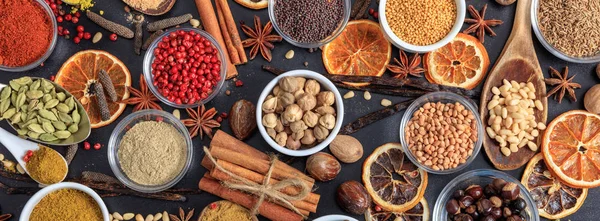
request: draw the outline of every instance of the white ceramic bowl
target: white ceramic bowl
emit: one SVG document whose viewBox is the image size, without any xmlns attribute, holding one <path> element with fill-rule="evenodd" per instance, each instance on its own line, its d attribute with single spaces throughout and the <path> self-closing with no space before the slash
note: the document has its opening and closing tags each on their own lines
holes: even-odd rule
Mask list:
<svg viewBox="0 0 600 221">
<path fill-rule="evenodd" d="M 455 22 L 452 28 L 446 37 L 439 41 L 431 45 L 421 46 L 410 44 L 402 40 L 397 36 L 394 33 L 389 26 L 387 20 L 385 11 L 387 0 L 380 0 L 378 9 L 379 13 L 379 22 L 382 29 L 385 37 L 394 45 L 399 48 L 406 51 L 414 53 L 422 53 L 429 52 L 435 50 L 444 46 L 454 39 L 460 31 L 464 22 L 465 17 L 466 13 L 466 4 L 464 0 L 455 0 L 457 8 L 457 14 Z"/>
<path fill-rule="evenodd" d="M 267 84 L 267 85 L 262 92 L 257 103 L 256 118 L 259 131 L 266 142 L 272 147 L 281 153 L 291 156 L 308 156 L 320 151 L 330 144 L 337 135 L 342 126 L 344 114 L 344 107 L 341 95 L 333 83 L 328 79 L 322 75 L 316 72 L 308 70 L 291 70 L 280 75 Z M 308 149 L 292 150 L 277 144 L 267 133 L 265 128 L 262 123 L 262 105 L 264 102 L 266 97 L 270 94 L 281 78 L 291 76 L 317 80 L 321 85 L 321 89 L 331 91 L 335 94 L 336 121 L 336 125 L 325 140 L 313 147 Z"/>
<path fill-rule="evenodd" d="M 358 221 L 358 220 L 348 216 L 342 215 L 325 215 L 327 216 L 323 216 L 316 219 L 313 221 Z"/>
<path fill-rule="evenodd" d="M 93 198 L 97 203 L 101 211 L 104 221 L 109 221 L 109 213 L 107 208 L 105 204 L 99 195 L 93 190 L 86 186 L 76 183 L 68 182 L 64 182 L 45 187 L 32 196 L 28 201 L 24 207 L 22 211 L 20 216 L 19 221 L 29 221 L 30 215 L 33 210 L 38 203 L 47 195 L 55 191 L 62 189 L 72 189 L 79 190 L 87 194 Z"/>
</svg>

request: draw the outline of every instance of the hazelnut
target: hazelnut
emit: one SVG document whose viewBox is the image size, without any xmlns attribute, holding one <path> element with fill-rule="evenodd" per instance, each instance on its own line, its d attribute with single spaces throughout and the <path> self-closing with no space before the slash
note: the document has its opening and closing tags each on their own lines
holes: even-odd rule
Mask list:
<svg viewBox="0 0 600 221">
<path fill-rule="evenodd" d="M 457 200 L 453 199 L 450 199 L 446 204 L 446 209 L 449 214 L 451 214 L 455 215 L 460 213 L 460 208 Z"/>
<path fill-rule="evenodd" d="M 459 199 L 459 204 L 462 209 L 466 208 L 474 204 L 475 201 L 472 196 L 466 195 Z"/>
<path fill-rule="evenodd" d="M 284 127 L 284 131 L 282 132 L 285 132 L 287 134 L 292 134 L 293 133 L 290 128 L 291 127 L 288 126 Z"/>
<path fill-rule="evenodd" d="M 262 106 L 262 108 L 263 112 L 267 114 L 272 113 L 274 113 L 276 109 L 277 105 L 277 100 L 279 100 L 275 97 L 272 97 L 272 98 L 265 100 Z"/>
<path fill-rule="evenodd" d="M 292 104 L 288 106 L 287 106 L 283 114 L 284 119 L 288 122 L 293 122 L 297 121 L 301 119 L 303 115 L 303 113 L 300 107 L 296 104 Z"/>
<path fill-rule="evenodd" d="M 472 197 L 473 197 L 474 200 L 477 200 L 483 196 L 483 189 L 478 185 L 470 185 L 466 190 L 466 194 Z"/>
<path fill-rule="evenodd" d="M 304 131 L 304 135 L 301 140 L 301 143 L 305 145 L 311 145 L 315 143 L 316 142 L 316 138 L 314 136 L 313 130 L 309 129 L 308 129 Z"/>
<path fill-rule="evenodd" d="M 291 93 L 292 93 L 300 89 L 298 82 L 299 81 L 295 78 L 297 77 L 285 77 L 278 81 L 278 83 L 279 87 L 284 91 Z"/>
<path fill-rule="evenodd" d="M 454 217 L 454 221 L 473 221 L 474 219 L 470 215 L 466 214 L 459 214 Z"/>
<path fill-rule="evenodd" d="M 285 146 L 287 144 L 287 140 L 288 136 L 285 132 L 282 132 L 277 134 L 275 140 L 277 144 L 281 146 Z"/>
<path fill-rule="evenodd" d="M 297 90 L 294 94 L 293 94 L 296 100 L 297 100 L 304 94 L 305 94 L 304 90 L 302 89 Z"/>
<path fill-rule="evenodd" d="M 285 92 L 284 92 L 279 95 L 278 96 L 278 103 L 281 103 L 282 107 L 285 108 L 290 105 L 295 103 L 295 98 L 293 94 Z"/>
<path fill-rule="evenodd" d="M 520 190 L 517 184 L 510 182 L 509 182 L 502 188 L 502 192 L 501 195 L 504 199 L 509 200 L 514 200 L 518 198 L 520 194 Z"/>
<path fill-rule="evenodd" d="M 330 106 L 334 104 L 335 102 L 335 96 L 333 92 L 329 91 L 321 91 L 323 92 L 319 92 L 317 96 L 317 105 L 320 106 Z"/>
<path fill-rule="evenodd" d="M 490 213 L 490 214 L 494 219 L 492 220 L 496 220 L 502 217 L 502 209 L 497 207 L 493 207 Z"/>
<path fill-rule="evenodd" d="M 313 131 L 316 139 L 317 138 L 318 140 L 322 140 L 326 139 L 329 134 L 329 130 L 324 127 L 320 125 L 319 125 L 313 129 Z"/>
<path fill-rule="evenodd" d="M 297 103 L 300 107 L 302 110 L 306 111 L 311 110 L 315 108 L 317 104 L 317 102 L 316 98 L 312 95 L 305 93 L 304 93 L 297 99 Z"/>
<path fill-rule="evenodd" d="M 345 163 L 353 163 L 359 160 L 363 155 L 363 147 L 359 141 L 355 138 L 347 135 L 337 135 L 330 145 L 329 148 L 332 154 L 339 160 Z"/>
<path fill-rule="evenodd" d="M 290 128 L 292 131 L 293 132 L 303 131 L 307 129 L 309 129 L 303 121 L 297 121 L 295 122 L 290 123 Z"/>
<path fill-rule="evenodd" d="M 279 97 L 278 100 L 275 111 L 275 113 L 279 114 L 283 113 L 284 109 L 285 110 L 283 106 L 282 102 L 279 101 Z"/>
<path fill-rule="evenodd" d="M 311 128 L 315 127 L 317 124 L 319 119 L 319 115 L 311 111 L 306 111 L 303 116 L 303 119 L 302 119 L 307 126 Z"/>
<path fill-rule="evenodd" d="M 318 96 L 316 95 L 321 91 L 320 87 L 320 83 L 317 81 L 313 79 L 311 79 L 306 81 L 304 89 L 305 92 L 310 94 L 314 96 Z"/>
<path fill-rule="evenodd" d="M 296 141 L 300 141 L 305 135 L 305 131 L 303 130 L 302 130 L 292 133 L 291 137 Z"/>
<path fill-rule="evenodd" d="M 584 99 L 584 105 L 586 110 L 592 113 L 596 114 L 600 114 L 600 84 L 598 84 L 589 89 L 586 93 Z"/>
<path fill-rule="evenodd" d="M 268 135 L 273 139 L 275 139 L 277 134 L 276 130 L 272 128 L 267 128 L 266 130 Z"/>
<path fill-rule="evenodd" d="M 371 206 L 372 200 L 365 187 L 359 182 L 354 180 L 350 180 L 343 183 L 337 188 L 336 197 L 336 201 L 341 208 L 350 213 L 359 215 L 364 213 Z"/>
<path fill-rule="evenodd" d="M 317 108 L 316 107 L 315 112 L 320 115 L 331 114 L 335 116 L 336 114 L 336 112 L 334 108 L 330 106 L 321 106 Z"/>
<path fill-rule="evenodd" d="M 480 214 L 487 215 L 490 213 L 493 207 L 493 206 L 490 200 L 483 198 L 485 199 L 478 200 L 476 204 L 477 206 L 477 210 Z"/>
<path fill-rule="evenodd" d="M 279 117 L 280 119 L 280 121 L 284 127 L 290 126 L 289 125 L 289 120 L 288 122 L 282 113 Z"/>
<path fill-rule="evenodd" d="M 502 201 L 499 197 L 495 196 L 490 197 L 489 200 L 493 203 L 491 204 L 495 207 L 501 207 L 503 202 Z"/>
<path fill-rule="evenodd" d="M 309 174 L 314 178 L 320 181 L 324 182 L 332 180 L 338 175 L 341 169 L 341 165 L 332 155 L 325 153 L 321 152 L 317 152 L 317 153 L 311 156 L 307 160 L 306 165 L 306 169 Z"/>
<path fill-rule="evenodd" d="M 300 148 L 301 144 L 299 140 L 296 140 L 291 137 L 293 136 L 289 136 L 287 139 L 285 147 L 292 150 L 296 150 Z"/>
<path fill-rule="evenodd" d="M 279 86 L 275 86 L 273 89 L 272 94 L 276 96 L 279 96 L 280 93 L 283 92 Z"/>
<path fill-rule="evenodd" d="M 319 118 L 319 124 L 330 130 L 334 128 L 335 127 L 335 123 L 336 119 L 333 115 L 329 114 L 325 114 Z"/>
<path fill-rule="evenodd" d="M 278 119 L 276 123 L 276 125 L 273 129 L 277 132 L 282 132 L 284 129 L 284 125 L 282 123 L 281 119 Z"/>
<path fill-rule="evenodd" d="M 296 77 L 297 82 L 299 89 L 300 90 L 302 90 L 305 86 L 305 82 L 306 84 L 307 79 L 303 77 Z"/>
<path fill-rule="evenodd" d="M 276 126 L 278 119 L 277 121 L 277 117 L 274 113 L 270 113 L 265 115 L 264 114 L 262 121 L 263 125 L 267 128 L 274 128 Z"/>
<path fill-rule="evenodd" d="M 500 193 L 501 192 L 503 188 L 507 183 L 505 180 L 497 178 L 496 178 L 492 181 L 492 185 L 495 187 L 496 191 Z"/>
</svg>

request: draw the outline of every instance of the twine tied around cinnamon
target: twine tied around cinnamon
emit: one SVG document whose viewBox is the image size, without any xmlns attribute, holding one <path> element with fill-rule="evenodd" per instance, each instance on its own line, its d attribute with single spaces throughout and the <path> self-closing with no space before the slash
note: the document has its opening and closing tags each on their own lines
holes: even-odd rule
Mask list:
<svg viewBox="0 0 600 221">
<path fill-rule="evenodd" d="M 229 176 L 234 180 L 234 182 L 220 181 L 225 187 L 250 193 L 259 196 L 258 200 L 250 211 L 251 215 L 254 216 L 258 214 L 260 205 L 263 203 L 266 197 L 279 202 L 288 209 L 300 215 L 305 219 L 307 218 L 290 202 L 292 201 L 298 201 L 304 199 L 311 192 L 307 185 L 302 182 L 299 178 L 291 178 L 282 180 L 274 184 L 269 184 L 273 170 L 278 159 L 277 155 L 270 155 L 270 166 L 262 184 L 257 184 L 247 179 L 227 170 L 217 163 L 216 159 L 211 154 L 208 148 L 204 145 L 203 149 L 208 159 L 212 162 L 215 167 Z M 300 187 L 299 193 L 295 195 L 288 195 L 279 191 L 285 188 L 294 186 L 293 187 Z"/>
</svg>

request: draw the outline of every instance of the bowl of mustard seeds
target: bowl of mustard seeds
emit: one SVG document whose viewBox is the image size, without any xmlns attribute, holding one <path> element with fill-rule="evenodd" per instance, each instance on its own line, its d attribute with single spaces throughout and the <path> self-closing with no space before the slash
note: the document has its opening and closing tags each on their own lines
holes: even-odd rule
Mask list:
<svg viewBox="0 0 600 221">
<path fill-rule="evenodd" d="M 379 4 L 379 22 L 384 35 L 395 46 L 403 50 L 415 53 L 423 53 L 432 51 L 442 47 L 452 41 L 460 31 L 464 21 L 466 13 L 466 4 L 464 0 L 381 0 Z"/>
</svg>

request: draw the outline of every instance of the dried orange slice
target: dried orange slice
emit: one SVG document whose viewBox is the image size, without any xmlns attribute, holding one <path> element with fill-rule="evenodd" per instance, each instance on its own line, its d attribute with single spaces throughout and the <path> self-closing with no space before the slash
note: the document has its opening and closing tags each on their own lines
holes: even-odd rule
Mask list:
<svg viewBox="0 0 600 221">
<path fill-rule="evenodd" d="M 372 204 L 370 208 L 366 211 L 365 216 L 365 221 L 393 221 L 397 220 L 418 221 L 429 221 L 430 213 L 429 207 L 427 202 L 425 198 L 422 198 L 420 202 L 414 207 L 404 212 L 392 212 L 386 211 L 382 209 L 375 204 Z"/>
<path fill-rule="evenodd" d="M 56 75 L 55 82 L 60 85 L 68 91 L 81 102 L 89 116 L 92 128 L 98 128 L 110 124 L 119 117 L 127 105 L 108 100 L 108 105 L 111 117 L 108 121 L 102 121 L 99 108 L 98 102 L 93 90 L 93 84 L 98 82 L 98 73 L 102 70 L 106 71 L 110 77 L 117 93 L 117 97 L 122 100 L 129 97 L 129 91 L 125 88 L 131 86 L 131 78 L 129 70 L 119 59 L 105 51 L 93 50 L 85 50 L 77 53 L 66 61 Z"/>
<path fill-rule="evenodd" d="M 475 88 L 486 76 L 490 62 L 486 48 L 474 37 L 466 34 L 460 33 L 450 43 L 436 50 L 425 54 L 423 63 L 426 70 L 425 76 L 427 80 L 433 83 L 469 89 Z"/>
<path fill-rule="evenodd" d="M 522 177 L 521 182 L 529 191 L 536 203 L 540 216 L 553 220 L 563 218 L 576 212 L 581 207 L 587 196 L 588 192 L 588 188 L 575 188 L 567 186 L 566 184 L 554 176 L 551 173 L 543 160 L 543 155 L 540 153 L 533 157 L 529 162 Z"/>
<path fill-rule="evenodd" d="M 600 116 L 585 111 L 577 110 L 564 113 L 556 118 L 548 125 L 543 137 L 542 144 L 542 152 L 547 165 L 553 173 L 570 186 L 581 188 L 591 188 L 600 186 Z"/>
<path fill-rule="evenodd" d="M 268 7 L 268 0 L 235 0 L 237 3 L 247 8 L 253 9 L 256 10 L 263 9 Z"/>
<path fill-rule="evenodd" d="M 362 178 L 366 188 L 375 203 L 387 211 L 396 212 L 404 212 L 416 206 L 423 197 L 427 185 L 428 179 L 426 171 L 420 169 L 409 160 L 402 151 L 401 143 L 389 143 L 379 147 L 364 161 Z"/>
<path fill-rule="evenodd" d="M 335 39 L 323 47 L 322 56 L 325 67 L 329 74 L 369 76 L 382 76 L 386 70 L 386 66 L 390 61 L 392 49 L 390 44 L 384 36 L 380 28 L 378 23 L 368 20 L 356 20 L 348 23 L 343 32 Z"/>
</svg>

